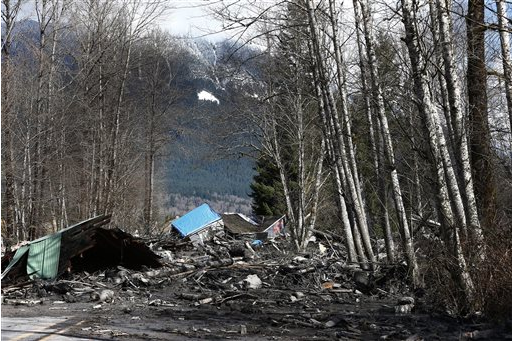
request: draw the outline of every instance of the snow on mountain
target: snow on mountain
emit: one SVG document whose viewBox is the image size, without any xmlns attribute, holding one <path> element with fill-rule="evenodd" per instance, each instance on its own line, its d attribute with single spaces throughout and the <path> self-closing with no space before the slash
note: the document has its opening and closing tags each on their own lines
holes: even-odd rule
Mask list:
<svg viewBox="0 0 512 341">
<path fill-rule="evenodd" d="M 220 102 L 214 95 L 207 91 L 203 90 L 197 94 L 198 98 L 198 100 L 209 101 L 215 102 L 218 104 L 220 104 Z"/>
</svg>

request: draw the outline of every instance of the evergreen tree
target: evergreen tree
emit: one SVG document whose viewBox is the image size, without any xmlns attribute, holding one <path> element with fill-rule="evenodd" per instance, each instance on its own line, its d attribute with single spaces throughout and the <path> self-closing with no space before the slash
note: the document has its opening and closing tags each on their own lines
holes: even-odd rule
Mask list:
<svg viewBox="0 0 512 341">
<path fill-rule="evenodd" d="M 264 215 L 268 216 L 277 215 L 283 215 L 286 211 L 286 205 L 282 185 L 280 181 L 279 172 L 276 166 L 270 161 L 268 157 L 261 156 L 257 161 L 255 169 L 257 173 L 254 177 L 251 186 L 251 192 L 250 196 L 253 200 L 252 210 L 255 215 Z"/>
</svg>

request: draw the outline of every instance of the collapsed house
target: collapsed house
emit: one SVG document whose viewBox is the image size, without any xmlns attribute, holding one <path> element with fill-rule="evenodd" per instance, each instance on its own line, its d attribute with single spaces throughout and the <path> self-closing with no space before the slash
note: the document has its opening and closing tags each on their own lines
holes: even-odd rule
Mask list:
<svg viewBox="0 0 512 341">
<path fill-rule="evenodd" d="M 170 223 L 171 233 L 178 233 L 181 238 L 189 238 L 192 242 L 201 244 L 206 240 L 210 240 L 213 236 L 223 234 L 224 232 L 234 237 L 246 236 L 256 240 L 265 240 L 268 238 L 274 238 L 285 234 L 285 216 L 262 217 L 257 217 L 256 221 L 249 218 L 239 213 L 230 213 L 220 214 L 211 208 L 208 204 L 204 203 L 186 214 Z"/>
<path fill-rule="evenodd" d="M 285 235 L 285 221 L 286 215 L 280 216 L 258 216 L 256 221 L 260 227 L 263 234 L 266 235 L 266 238 L 274 238 L 280 236 Z"/>
<path fill-rule="evenodd" d="M 25 278 L 36 279 L 53 279 L 74 271 L 87 271 L 91 272 L 119 265 L 132 269 L 139 269 L 143 266 L 154 267 L 160 267 L 159 256 L 154 253 L 146 246 L 144 242 L 119 229 L 108 229 L 100 227 L 110 223 L 110 216 L 104 215 L 83 221 L 53 234 L 48 235 L 23 245 L 15 251 L 7 252 L 2 259 L 2 284 L 12 283 Z"/>
<path fill-rule="evenodd" d="M 225 213 L 227 214 L 222 214 L 222 218 L 226 232 L 230 235 L 234 237 L 243 236 L 249 236 L 255 239 L 262 239 L 260 235 L 261 229 L 259 225 L 255 222 L 249 218 L 241 214 L 237 213 Z"/>
<path fill-rule="evenodd" d="M 171 222 L 171 231 L 177 231 L 182 238 L 189 238 L 193 242 L 202 244 L 206 240 L 211 239 L 215 234 L 223 232 L 223 226 L 222 217 L 209 206 L 208 204 L 204 203 L 181 217 Z"/>
<path fill-rule="evenodd" d="M 226 214 L 222 214 L 223 223 L 227 233 L 235 237 L 240 236 L 249 236 L 254 239 L 261 240 L 265 240 L 268 238 L 273 238 L 284 235 L 284 230 L 285 216 L 262 217 L 257 217 L 257 221 L 251 219 L 239 213 L 228 213 Z"/>
</svg>

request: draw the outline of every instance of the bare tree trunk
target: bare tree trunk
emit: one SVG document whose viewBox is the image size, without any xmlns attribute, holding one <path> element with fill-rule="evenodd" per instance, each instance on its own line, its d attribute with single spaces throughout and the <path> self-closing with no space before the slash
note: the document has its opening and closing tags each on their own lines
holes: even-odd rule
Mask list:
<svg viewBox="0 0 512 341">
<path fill-rule="evenodd" d="M 306 215 L 305 211 L 306 199 L 305 197 L 306 193 L 306 186 L 305 153 L 304 114 L 301 102 L 301 94 L 299 93 L 296 100 L 297 104 L 295 105 L 296 109 L 297 137 L 297 141 L 298 145 L 297 150 L 298 176 L 297 181 L 299 190 L 297 208 L 297 225 L 296 227 L 298 231 L 300 246 L 300 250 L 304 251 L 307 245 L 305 222 Z"/>
<path fill-rule="evenodd" d="M 316 172 L 314 172 L 315 178 L 314 186 L 314 190 L 313 194 L 311 198 L 311 207 L 310 219 L 309 223 L 307 227 L 307 234 L 304 238 L 308 241 L 312 234 L 312 232 L 316 226 L 316 222 L 318 210 L 319 198 L 321 188 L 324 181 L 323 172 L 323 165 L 326 153 L 326 147 L 325 138 L 322 137 L 319 155 L 316 164 Z"/>
<path fill-rule="evenodd" d="M 506 11 L 507 3 L 503 0 L 496 0 L 498 21 L 498 26 L 500 38 L 502 57 L 504 81 L 505 85 L 505 92 L 507 103 L 510 127 L 510 134 L 512 135 L 512 65 L 510 43 L 511 36 L 506 21 L 511 18 L 507 15 L 507 9 Z M 511 138 L 511 144 L 512 142 L 512 137 Z"/>
<path fill-rule="evenodd" d="M 112 115 L 112 124 L 109 144 L 110 152 L 107 165 L 105 190 L 103 211 L 111 213 L 115 215 L 116 204 L 114 197 L 118 192 L 122 194 L 125 189 L 119 181 L 121 170 L 119 168 L 122 160 L 120 158 L 120 144 L 122 135 L 121 126 L 124 122 L 122 117 L 124 100 L 125 100 L 126 87 L 132 59 L 132 50 L 135 42 L 141 35 L 144 29 L 148 27 L 162 12 L 165 8 L 163 2 L 158 1 L 145 2 L 141 0 L 127 0 L 122 3 L 123 8 L 120 10 L 125 11 L 126 15 L 119 23 L 121 50 L 121 69 L 119 70 L 120 78 L 116 92 L 116 97 Z"/>
<path fill-rule="evenodd" d="M 346 176 L 346 181 L 351 198 L 359 230 L 367 256 L 371 263 L 371 267 L 374 268 L 375 258 L 371 244 L 368 227 L 360 192 L 360 188 L 356 188 L 356 175 L 353 174 L 353 170 L 348 161 L 352 159 L 349 155 L 353 155 L 353 149 L 347 156 L 346 146 L 344 140 L 339 117 L 332 90 L 327 80 L 327 70 L 324 63 L 325 56 L 322 53 L 320 45 L 319 33 L 314 10 L 315 7 L 311 0 L 306 1 L 313 53 L 317 69 L 317 75 L 319 79 L 320 88 L 322 92 L 322 96 L 325 102 L 325 111 L 328 124 L 333 133 L 334 141 L 333 139 L 334 152 L 336 159 Z M 345 96 L 345 90 L 342 86 L 340 89 L 340 96 L 344 102 Z M 342 113 L 347 119 L 346 104 L 342 103 Z M 338 50 L 338 46 L 334 46 L 334 51 Z M 348 148 L 351 148 L 350 142 Z"/>
<path fill-rule="evenodd" d="M 121 73 L 121 79 L 118 88 L 118 92 L 114 112 L 113 123 L 110 142 L 110 156 L 108 164 L 106 182 L 104 213 L 112 212 L 114 208 L 113 196 L 117 190 L 117 183 L 118 171 L 117 169 L 119 161 L 118 154 L 119 156 L 119 143 L 121 124 L 121 111 L 124 98 L 126 83 L 128 76 L 131 57 L 131 53 L 133 41 L 133 37 L 129 36 L 128 41 L 124 43 L 127 44 L 126 53 Z"/>
<path fill-rule="evenodd" d="M 346 81 L 345 76 L 344 63 L 340 44 L 339 44 L 337 15 L 335 1 L 333 0 L 329 0 L 329 17 L 331 26 L 332 34 L 331 38 L 334 52 L 334 60 L 336 67 L 336 75 L 339 92 L 339 105 L 345 129 L 344 135 L 338 127 L 339 118 L 334 120 L 334 127 L 339 130 L 341 136 L 346 136 L 346 147 L 350 163 L 350 168 L 357 194 L 358 201 L 364 211 L 364 201 L 362 191 L 362 187 L 360 182 L 354 145 L 352 138 L 352 121 L 348 110 L 346 90 Z M 332 102 L 335 108 L 337 103 L 333 100 Z M 366 221 L 366 212 L 364 212 L 364 217 Z M 368 229 L 368 223 L 366 222 L 366 225 Z"/>
<path fill-rule="evenodd" d="M 439 46 L 440 42 L 440 37 L 438 21 L 438 8 L 436 7 L 435 0 L 428 0 L 429 6 L 431 24 L 430 27 L 433 39 L 434 55 L 435 55 L 434 68 L 440 70 L 436 73 L 439 84 L 439 92 L 441 96 L 441 104 L 445 118 L 446 126 L 451 145 L 455 146 L 459 141 L 455 141 L 455 137 L 452 126 L 452 120 L 450 114 L 450 106 L 448 98 L 448 92 L 445 78 L 444 77 L 444 72 L 442 72 L 443 61 L 442 50 Z"/>
<path fill-rule="evenodd" d="M 369 138 L 374 170 L 378 188 L 379 206 L 378 214 L 381 226 L 383 228 L 387 259 L 388 263 L 394 263 L 395 259 L 394 242 L 390 224 L 387 200 L 386 182 L 383 176 L 381 175 L 382 171 L 381 143 L 380 135 L 377 130 L 377 137 L 375 132 L 371 105 L 366 73 L 367 65 L 364 61 L 367 59 L 364 56 L 364 48 L 362 42 L 360 22 L 358 13 L 356 12 L 356 18 L 355 22 L 359 59 L 359 64 L 361 75 L 361 85 L 364 98 L 364 108 L 367 117 L 369 130 Z M 357 11 L 357 7 L 354 3 L 354 10 Z"/>
<path fill-rule="evenodd" d="M 308 40 L 308 46 L 310 57 L 313 62 L 313 77 L 315 89 L 315 94 L 317 98 L 319 115 L 321 119 L 321 125 L 326 145 L 326 150 L 330 160 L 329 164 L 334 177 L 336 188 L 336 199 L 342 223 L 343 232 L 349 260 L 352 263 L 366 264 L 367 260 L 357 228 L 352 225 L 349 216 L 349 208 L 345 196 L 345 178 L 343 170 L 340 166 L 335 153 L 333 133 L 327 119 L 326 108 L 321 88 L 318 63 L 315 59 L 311 40 Z"/>
<path fill-rule="evenodd" d="M 313 69 L 315 84 L 315 92 L 318 99 L 319 107 L 319 112 L 322 122 L 322 127 L 324 138 L 326 142 L 326 149 L 330 160 L 330 164 L 333 174 L 336 186 L 336 197 L 342 223 L 343 231 L 345 238 L 345 243 L 350 262 L 355 263 L 366 264 L 367 261 L 359 234 L 356 227 L 353 229 L 349 216 L 347 203 L 345 199 L 344 182 L 344 177 L 342 169 L 338 165 L 334 151 L 332 132 L 327 121 L 325 110 L 325 105 L 320 87 L 320 82 L 318 76 L 318 70 L 316 66 Z"/>
<path fill-rule="evenodd" d="M 448 250 L 456 263 L 453 267 L 452 274 L 456 279 L 464 294 L 463 303 L 467 305 L 472 305 L 475 292 L 474 284 L 470 276 L 461 246 L 457 224 L 462 222 L 457 221 L 451 207 L 447 178 L 454 176 L 453 169 L 446 160 L 447 148 L 442 130 L 438 121 L 437 113 L 431 99 L 423 59 L 418 47 L 419 41 L 412 9 L 412 2 L 408 0 L 402 0 L 402 18 L 405 29 L 405 42 L 407 46 L 413 74 L 414 86 L 420 112 L 425 122 L 426 132 L 433 159 L 433 165 L 437 178 L 436 184 L 438 204 L 441 208 L 446 227 L 445 239 Z M 459 198 L 451 198 L 455 201 Z M 452 172 L 448 172 L 451 168 Z"/>
<path fill-rule="evenodd" d="M 59 110 L 54 105 L 56 95 L 55 84 L 57 80 L 55 75 L 56 63 L 56 55 L 59 31 L 61 30 L 61 19 L 66 9 L 66 4 L 59 1 L 61 0 L 52 0 L 51 7 L 52 18 L 53 25 L 51 33 L 51 46 L 48 70 L 47 97 L 47 110 L 49 118 L 49 131 L 46 152 L 52 153 L 50 145 L 55 149 L 55 164 L 57 164 L 57 171 L 53 174 L 49 174 L 49 179 L 50 183 L 54 178 L 55 186 L 55 200 L 51 200 L 50 207 L 53 213 L 51 219 L 55 229 L 58 230 L 64 228 L 63 219 L 63 213 L 62 209 L 64 200 L 64 184 L 65 178 L 63 160 L 65 152 L 63 151 L 64 145 L 61 141 L 61 137 L 64 132 L 64 128 L 59 125 L 63 122 L 57 112 Z"/>
<path fill-rule="evenodd" d="M 444 71 L 449 100 L 452 126 L 454 136 L 453 139 L 455 141 L 454 152 L 461 165 L 462 174 L 463 192 L 465 194 L 467 215 L 469 223 L 470 230 L 478 244 L 483 243 L 483 234 L 480 226 L 473 184 L 466 131 L 464 124 L 463 113 L 463 108 L 460 85 L 454 63 L 450 27 L 452 26 L 448 8 L 443 5 L 440 0 L 436 0 L 439 24 L 439 31 L 441 40 L 442 52 L 444 64 Z"/>
<path fill-rule="evenodd" d="M 375 45 L 371 30 L 371 20 L 369 7 L 361 1 L 356 0 L 354 3 L 354 9 L 356 13 L 356 21 L 359 16 L 359 5 L 360 5 L 362 17 L 368 62 L 372 87 L 373 102 L 379 119 L 379 124 L 383 140 L 383 147 L 393 191 L 393 198 L 398 219 L 400 232 L 402 236 L 402 242 L 412 280 L 415 286 L 420 286 L 421 282 L 418 271 L 418 266 L 414 250 L 413 242 L 403 201 L 402 193 L 395 162 L 394 150 L 386 116 L 382 91 L 378 78 L 377 62 L 375 54 Z"/>
<path fill-rule="evenodd" d="M 32 177 L 30 141 L 31 139 L 30 129 L 26 129 L 26 132 L 24 138 L 24 146 L 22 169 L 22 181 L 20 191 L 20 199 L 21 203 L 20 212 L 21 210 L 20 224 L 23 228 L 21 232 L 23 235 L 23 239 L 28 239 L 28 232 L 26 228 L 30 218 L 29 214 L 31 210 L 31 199 L 30 201 L 31 193 Z M 26 126 L 29 127 L 31 123 L 27 123 Z M 17 235 L 17 236 L 19 240 L 19 235 Z"/>
<path fill-rule="evenodd" d="M 288 187 L 288 181 L 285 170 L 283 161 L 281 156 L 280 147 L 277 135 L 277 125 L 274 116 L 271 120 L 272 130 L 272 149 L 273 157 L 279 172 L 280 177 L 283 188 L 287 210 L 287 216 L 290 223 L 293 227 L 297 227 L 297 222 L 293 208 L 292 200 L 290 191 Z M 293 237 L 297 248 L 300 249 L 300 247 L 296 233 Z"/>
<path fill-rule="evenodd" d="M 47 29 L 51 19 L 49 17 L 49 5 L 47 0 L 42 0 L 40 7 L 36 2 L 36 12 L 38 17 L 39 31 L 39 41 L 37 61 L 38 62 L 37 83 L 37 91 L 35 101 L 35 110 L 34 114 L 35 122 L 35 132 L 33 152 L 33 169 L 31 201 L 31 207 L 32 209 L 29 220 L 29 239 L 35 239 L 42 233 L 41 229 L 42 219 L 42 211 L 43 207 L 42 202 L 43 198 L 44 166 L 43 144 L 47 134 L 43 130 L 43 126 L 47 110 L 48 93 L 45 93 L 47 78 L 47 68 L 45 50 L 47 46 Z"/>
<path fill-rule="evenodd" d="M 485 4 L 484 0 L 469 0 L 466 22 L 468 46 L 467 83 L 469 114 L 471 165 L 474 173 L 476 198 L 480 211 L 484 228 L 492 226 L 495 222 L 496 210 L 496 189 L 490 142 L 490 134 L 487 107 L 487 71 L 485 61 L 485 23 L 484 18 Z"/>
<path fill-rule="evenodd" d="M 10 58 L 12 39 L 12 33 L 20 7 L 21 1 L 12 2 L 8 0 L 2 0 L 2 21 L 5 25 L 2 30 L 3 31 L 1 56 L 2 56 L 2 87 L 1 91 L 2 111 L 2 139 L 3 143 L 2 150 L 2 162 L 3 176 L 5 180 L 5 191 L 2 200 L 2 218 L 5 222 L 7 235 L 8 239 L 15 237 L 17 228 L 16 222 L 15 174 L 14 146 L 13 125 L 14 117 L 13 92 L 12 85 L 14 71 L 11 64 Z"/>
<path fill-rule="evenodd" d="M 147 147 L 145 159 L 145 192 L 144 215 L 144 221 L 146 225 L 146 234 L 149 235 L 153 218 L 153 200 L 154 178 L 155 145 L 155 126 L 156 96 L 155 92 L 156 90 L 153 86 L 153 90 L 151 96 L 151 102 L 149 122 L 149 130 L 146 139 Z M 155 84 L 158 70 L 158 64 L 156 65 L 152 85 Z"/>
</svg>

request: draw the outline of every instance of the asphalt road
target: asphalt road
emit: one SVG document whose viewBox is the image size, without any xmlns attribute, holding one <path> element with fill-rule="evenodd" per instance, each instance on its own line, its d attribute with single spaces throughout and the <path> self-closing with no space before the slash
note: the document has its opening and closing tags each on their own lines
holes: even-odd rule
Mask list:
<svg viewBox="0 0 512 341">
<path fill-rule="evenodd" d="M 91 338 L 81 338 L 70 333 L 70 329 L 74 327 L 79 327 L 83 321 L 72 317 L 49 317 L 44 316 L 40 317 L 1 317 L 1 340 L 20 341 L 40 341 L 79 340 L 91 340 Z"/>
</svg>

